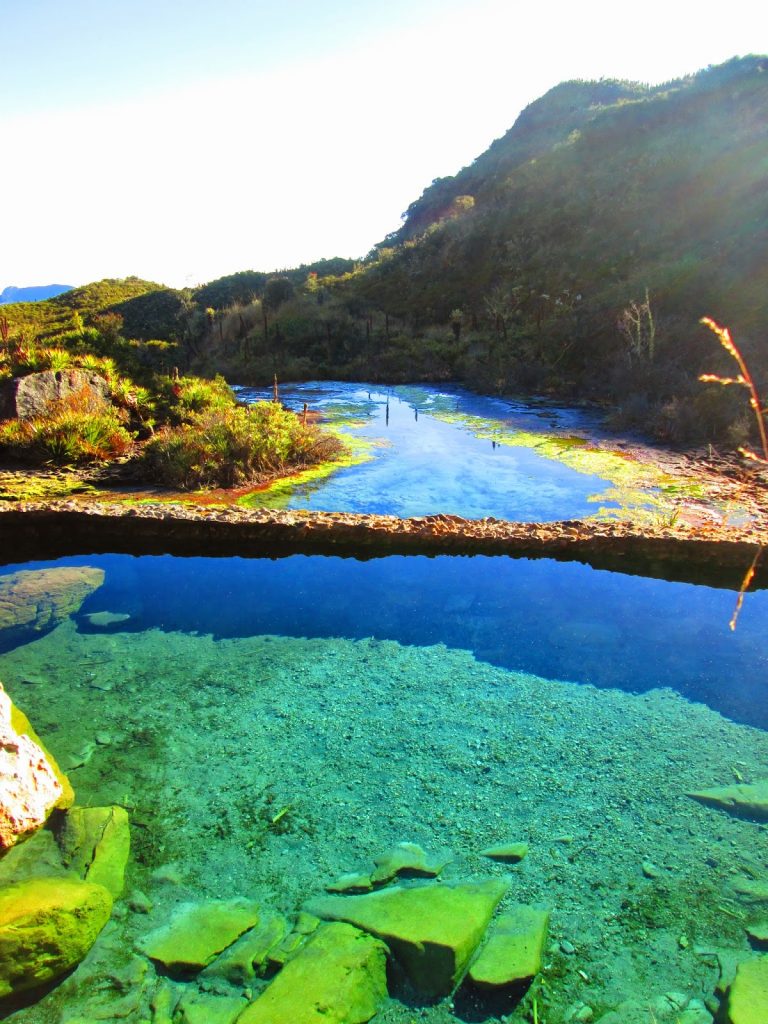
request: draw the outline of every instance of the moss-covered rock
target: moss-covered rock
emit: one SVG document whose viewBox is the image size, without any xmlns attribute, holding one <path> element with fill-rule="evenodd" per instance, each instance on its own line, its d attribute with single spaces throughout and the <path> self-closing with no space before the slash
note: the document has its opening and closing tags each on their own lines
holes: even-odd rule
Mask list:
<svg viewBox="0 0 768 1024">
<path fill-rule="evenodd" d="M 238 996 L 226 996 L 205 992 L 200 992 L 193 989 L 185 993 L 178 1004 L 173 1018 L 176 1024 L 234 1024 L 248 1004 L 245 998 Z"/>
<path fill-rule="evenodd" d="M 59 567 L 35 570 L 23 570 L 3 577 L 0 581 L 0 647 L 5 649 L 27 642 L 52 629 L 66 618 L 78 611 L 86 597 L 104 582 L 104 570 L 97 568 L 84 566 L 80 567 Z"/>
<path fill-rule="evenodd" d="M 746 817 L 762 821 L 768 821 L 768 780 L 761 780 L 752 784 L 737 784 L 687 793 L 687 795 L 703 804 L 721 809 L 737 816 Z"/>
<path fill-rule="evenodd" d="M 531 981 L 540 970 L 547 934 L 550 912 L 523 906 L 519 906 L 497 919 L 486 944 L 469 969 L 468 978 L 476 986 L 486 989 L 502 988 Z"/>
<path fill-rule="evenodd" d="M 0 998 L 40 987 L 61 976 L 80 962 L 92 946 L 111 913 L 112 897 L 103 886 L 77 880 L 57 878 L 41 878 L 11 886 L 0 892 Z"/>
<path fill-rule="evenodd" d="M 64 862 L 86 880 L 105 886 L 115 899 L 122 894 L 125 872 L 130 850 L 130 832 L 127 812 L 120 806 L 104 807 L 73 807 L 67 813 L 61 828 L 59 841 Z"/>
<path fill-rule="evenodd" d="M 258 908 L 253 902 L 237 898 L 226 901 L 213 901 L 197 904 L 187 903 L 180 906 L 169 923 L 145 936 L 139 943 L 140 950 L 173 974 L 197 973 L 213 961 L 218 954 L 231 945 L 245 932 L 253 927 L 259 920 Z"/>
<path fill-rule="evenodd" d="M 508 889 L 507 879 L 493 879 L 482 882 L 467 882 L 454 885 L 430 884 L 409 887 L 397 886 L 362 896 L 330 896 L 313 901 L 307 909 L 323 918 L 348 922 L 383 940 L 403 966 L 414 987 L 428 997 L 446 994 L 456 986 L 483 936 L 496 906 Z"/>
<path fill-rule="evenodd" d="M 238 1019 L 238 1024 L 364 1024 L 374 1016 L 386 995 L 386 949 L 382 943 L 348 924 L 334 923 L 320 927 L 301 950 L 276 977 L 262 995 L 250 1005 Z"/>
<path fill-rule="evenodd" d="M 764 1024 L 768 1019 L 768 956 L 762 956 L 745 961 L 737 967 L 736 975 L 728 991 L 725 1018 L 727 1024 Z"/>
</svg>

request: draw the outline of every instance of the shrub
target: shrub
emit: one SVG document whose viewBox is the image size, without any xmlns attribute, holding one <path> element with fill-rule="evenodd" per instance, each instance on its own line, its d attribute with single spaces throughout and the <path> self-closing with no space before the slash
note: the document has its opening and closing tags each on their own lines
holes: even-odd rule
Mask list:
<svg viewBox="0 0 768 1024">
<path fill-rule="evenodd" d="M 202 487 L 232 487 L 251 482 L 266 474 L 273 474 L 291 466 L 306 465 L 334 457 L 342 450 L 342 443 L 334 437 L 302 424 L 298 417 L 275 403 L 263 402 L 249 408 L 237 407 L 211 408 L 194 416 L 192 422 L 160 431 L 145 446 L 143 460 L 147 475 L 164 485 L 183 489 Z"/>
<path fill-rule="evenodd" d="M 81 463 L 106 461 L 127 453 L 132 448 L 133 438 L 124 425 L 125 414 L 113 407 L 93 407 L 92 398 L 81 392 L 53 404 L 47 415 L 28 419 L 15 419 L 0 423 L 0 452 L 32 462 Z"/>
</svg>

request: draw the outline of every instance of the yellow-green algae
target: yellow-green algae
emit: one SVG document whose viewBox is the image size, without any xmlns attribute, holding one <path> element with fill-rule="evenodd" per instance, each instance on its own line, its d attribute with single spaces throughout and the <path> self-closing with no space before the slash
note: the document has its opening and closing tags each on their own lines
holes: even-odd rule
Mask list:
<svg viewBox="0 0 768 1024">
<path fill-rule="evenodd" d="M 591 518 L 630 518 L 656 523 L 674 514 L 673 498 L 679 496 L 702 497 L 704 492 L 700 484 L 680 476 L 675 476 L 651 462 L 640 461 L 630 454 L 600 447 L 583 437 L 514 429 L 492 419 L 431 407 L 422 411 L 443 422 L 465 428 L 478 438 L 509 447 L 525 447 L 545 458 L 556 461 L 581 474 L 597 476 L 609 481 L 613 486 L 588 498 L 591 503 L 614 502 L 620 507 L 611 508 L 601 505 Z"/>
</svg>

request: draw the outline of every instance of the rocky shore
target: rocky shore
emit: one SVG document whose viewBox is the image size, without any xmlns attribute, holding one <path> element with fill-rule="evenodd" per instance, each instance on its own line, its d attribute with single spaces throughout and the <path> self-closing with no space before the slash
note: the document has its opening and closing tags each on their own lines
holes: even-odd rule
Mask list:
<svg viewBox="0 0 768 1024">
<path fill-rule="evenodd" d="M 495 519 L 469 520 L 445 514 L 410 518 L 382 515 L 179 505 L 163 503 L 122 504 L 65 500 L 45 502 L 19 502 L 0 509 L 1 560 L 6 563 L 78 553 L 110 551 L 140 554 L 278 556 L 295 553 L 333 554 L 363 559 L 391 554 L 495 554 L 515 557 L 577 560 L 600 569 L 737 589 L 760 550 L 768 545 L 768 527 L 756 520 L 744 526 L 689 524 L 680 520 L 669 526 L 581 520 L 541 523 L 521 523 Z M 751 587 L 768 587 L 768 558 L 759 557 Z"/>
</svg>

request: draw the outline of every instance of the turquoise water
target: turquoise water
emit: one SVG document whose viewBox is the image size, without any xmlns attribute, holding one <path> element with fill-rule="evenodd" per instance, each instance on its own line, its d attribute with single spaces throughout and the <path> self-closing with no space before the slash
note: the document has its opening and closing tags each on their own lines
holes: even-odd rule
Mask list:
<svg viewBox="0 0 768 1024">
<path fill-rule="evenodd" d="M 353 436 L 376 443 L 370 461 L 338 471 L 327 479 L 296 487 L 285 507 L 331 511 L 372 512 L 406 517 L 449 512 L 467 518 L 495 517 L 523 521 L 546 521 L 581 517 L 595 513 L 599 504 L 615 508 L 615 502 L 600 497 L 611 485 L 595 474 L 577 472 L 526 447 L 510 447 L 476 436 L 465 426 L 436 419 L 434 412 L 461 413 L 492 421 L 500 428 L 572 435 L 597 430 L 597 417 L 581 411 L 527 405 L 475 395 L 457 388 L 440 389 L 426 385 L 384 389 L 337 382 L 321 382 L 283 387 L 279 398 L 288 407 L 300 411 L 305 402 L 332 423 L 339 418 L 356 422 L 345 427 Z M 272 393 L 257 389 L 235 388 L 242 401 L 270 399 Z"/>
<path fill-rule="evenodd" d="M 301 556 L 272 560 L 97 556 L 3 567 L 0 582 L 18 570 L 83 564 L 105 569 L 105 580 L 74 616 L 0 654 L 0 677 L 72 777 L 81 804 L 122 804 L 131 815 L 133 845 L 128 897 L 84 964 L 45 999 L 9 1018 L 27 1024 L 102 1020 L 153 1021 L 150 1005 L 163 982 L 134 946 L 183 902 L 243 895 L 290 917 L 343 872 L 370 870 L 373 856 L 405 840 L 454 856 L 444 874 L 447 881 L 512 874 L 511 901 L 552 909 L 550 936 L 535 998 L 541 1024 L 562 1024 L 591 1009 L 585 1018 L 625 1024 L 678 1021 L 669 993 L 698 1014 L 685 1020 L 705 1024 L 719 974 L 710 950 L 742 958 L 751 952 L 744 926 L 761 914 L 738 885 L 768 879 L 768 832 L 763 825 L 699 805 L 686 795 L 690 790 L 764 778 L 768 764 L 768 594 L 748 594 L 736 634 L 728 630 L 734 593 L 594 570 L 580 565 L 498 558 L 392 557 L 367 561 Z M 375 1018 L 376 1024 L 532 1021 L 532 993 L 501 1006 L 475 995 L 426 1003 L 409 994 L 394 994 Z M 246 1000 L 244 993 L 189 979 L 170 982 L 177 999 Z M 513 869 L 479 857 L 482 847 L 511 840 L 529 842 L 529 856 Z M 201 1019 L 179 1011 L 179 1023 Z"/>
</svg>

